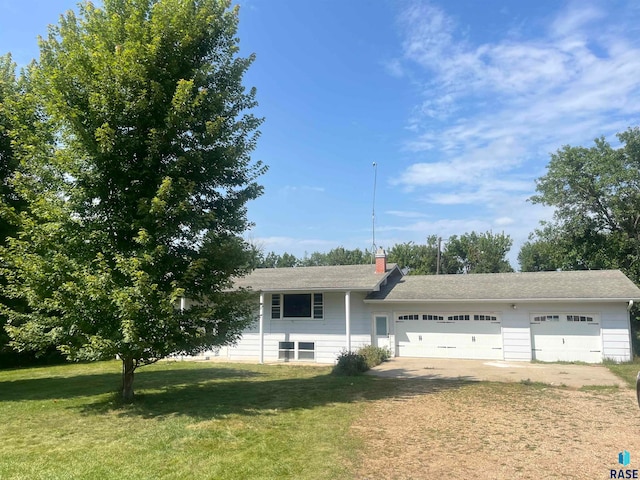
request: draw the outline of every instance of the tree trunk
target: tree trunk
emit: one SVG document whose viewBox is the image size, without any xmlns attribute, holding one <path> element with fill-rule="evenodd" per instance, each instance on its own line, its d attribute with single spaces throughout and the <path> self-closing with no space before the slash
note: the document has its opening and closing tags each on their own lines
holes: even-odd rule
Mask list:
<svg viewBox="0 0 640 480">
<path fill-rule="evenodd" d="M 126 403 L 132 403 L 134 398 L 133 382 L 134 380 L 135 363 L 133 358 L 127 357 L 123 357 L 122 360 L 122 387 L 121 391 L 122 395 L 122 400 Z"/>
</svg>

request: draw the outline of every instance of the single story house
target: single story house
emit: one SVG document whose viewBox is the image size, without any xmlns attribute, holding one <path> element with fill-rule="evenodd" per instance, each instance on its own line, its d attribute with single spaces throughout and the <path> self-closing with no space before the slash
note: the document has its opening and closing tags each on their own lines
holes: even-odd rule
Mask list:
<svg viewBox="0 0 640 480">
<path fill-rule="evenodd" d="M 604 360 L 627 361 L 633 359 L 629 310 L 634 302 L 640 301 L 640 289 L 619 270 L 544 272 L 490 274 L 405 276 L 395 264 L 387 264 L 385 253 L 380 250 L 376 256 L 376 265 L 368 265 L 258 269 L 236 282 L 237 286 L 250 288 L 260 293 L 260 310 L 258 324 L 245 331 L 238 344 L 205 355 L 264 362 L 295 361 L 334 363 L 341 351 L 352 350 L 370 344 L 389 348 L 393 356 L 507 360 L 512 361 L 576 361 L 598 363 Z"/>
</svg>

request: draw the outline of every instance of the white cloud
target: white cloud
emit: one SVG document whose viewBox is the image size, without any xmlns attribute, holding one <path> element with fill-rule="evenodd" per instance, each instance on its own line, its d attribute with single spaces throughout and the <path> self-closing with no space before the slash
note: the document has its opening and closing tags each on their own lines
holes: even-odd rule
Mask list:
<svg viewBox="0 0 640 480">
<path fill-rule="evenodd" d="M 383 213 L 397 217 L 406 218 L 423 218 L 428 217 L 428 215 L 421 212 L 411 211 L 388 210 Z"/>
<path fill-rule="evenodd" d="M 420 118 L 433 118 L 444 112 L 467 110 L 458 114 L 453 124 L 434 129 L 431 121 L 422 133 L 406 144 L 409 150 L 416 151 L 478 148 L 507 136 L 527 146 L 548 135 L 558 144 L 574 139 L 575 124 L 588 133 L 588 140 L 594 137 L 592 115 L 601 120 L 614 112 L 636 115 L 640 112 L 640 105 L 633 100 L 640 91 L 640 50 L 636 39 L 624 37 L 624 27 L 616 37 L 601 27 L 602 12 L 582 2 L 559 12 L 549 26 L 548 31 L 535 38 L 515 40 L 507 37 L 498 42 L 472 45 L 459 34 L 457 24 L 439 8 L 429 4 L 412 4 L 402 15 L 400 24 L 404 30 L 404 61 L 407 66 L 413 65 L 415 75 L 423 75 L 425 90 L 417 112 L 411 119 L 410 125 L 419 131 Z"/>
<path fill-rule="evenodd" d="M 507 25 L 503 37 L 492 36 L 490 41 L 471 43 L 470 27 L 448 14 L 445 9 L 431 3 L 410 3 L 402 12 L 398 23 L 403 39 L 402 68 L 422 90 L 409 117 L 404 152 L 414 161 L 396 174 L 391 184 L 402 188 L 409 200 L 440 206 L 428 220 L 384 227 L 392 231 L 416 232 L 420 234 L 459 234 L 473 230 L 504 229 L 514 238 L 514 248 L 510 257 L 514 264 L 520 245 L 541 220 L 549 220 L 554 210 L 525 201 L 535 190 L 535 179 L 544 173 L 550 154 L 564 145 L 591 145 L 594 138 L 603 135 L 614 141 L 613 134 L 640 123 L 640 38 L 637 27 L 640 10 L 618 4 L 624 11 L 580 1 L 567 4 L 547 17 L 536 17 L 536 33 L 527 35 L 527 24 Z"/>
<path fill-rule="evenodd" d="M 344 240 L 332 240 L 320 239 L 300 238 L 285 236 L 270 236 L 268 237 L 260 237 L 250 238 L 249 241 L 260 248 L 266 253 L 273 251 L 280 253 L 287 252 L 301 258 L 306 254 L 312 253 L 316 251 L 325 252 L 342 245 L 346 248 L 357 248 L 344 245 Z"/>
<path fill-rule="evenodd" d="M 451 142 L 441 145 L 441 151 L 433 154 L 445 159 L 432 162 L 421 162 L 410 165 L 392 183 L 410 188 L 444 183 L 451 184 L 467 184 L 478 183 L 480 179 L 495 178 L 496 173 L 506 171 L 519 164 L 525 152 L 521 148 L 516 138 L 508 135 L 496 138 L 483 145 L 471 138 L 466 145 L 466 151 L 454 143 L 453 137 L 464 138 L 464 132 L 459 132 L 451 136 Z"/>
<path fill-rule="evenodd" d="M 377 230 L 381 232 L 413 232 L 419 234 L 417 238 L 424 242 L 425 235 L 431 235 L 436 234 L 445 237 L 452 235 L 458 235 L 462 233 L 474 231 L 485 231 L 491 229 L 491 223 L 480 219 L 441 219 L 432 221 L 419 221 L 408 224 L 400 225 L 390 225 L 379 227 Z"/>
<path fill-rule="evenodd" d="M 508 217 L 501 217 L 494 220 L 494 224 L 498 226 L 506 226 L 511 225 L 515 223 L 515 219 Z"/>
<path fill-rule="evenodd" d="M 566 10 L 562 15 L 558 15 L 552 22 L 550 30 L 553 35 L 560 37 L 573 37 L 582 30 L 582 27 L 588 27 L 589 24 L 606 16 L 605 13 L 594 5 L 591 5 L 583 1 L 577 2 L 577 1 L 570 4 Z"/>
</svg>

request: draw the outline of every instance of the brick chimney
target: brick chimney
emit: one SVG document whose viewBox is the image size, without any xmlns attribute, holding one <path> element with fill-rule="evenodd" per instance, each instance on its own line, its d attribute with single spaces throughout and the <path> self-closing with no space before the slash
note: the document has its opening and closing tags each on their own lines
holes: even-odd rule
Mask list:
<svg viewBox="0 0 640 480">
<path fill-rule="evenodd" d="M 376 267 L 375 272 L 377 274 L 381 274 L 386 273 L 387 267 L 387 259 L 385 250 L 381 246 L 376 253 L 375 258 L 375 263 Z"/>
</svg>

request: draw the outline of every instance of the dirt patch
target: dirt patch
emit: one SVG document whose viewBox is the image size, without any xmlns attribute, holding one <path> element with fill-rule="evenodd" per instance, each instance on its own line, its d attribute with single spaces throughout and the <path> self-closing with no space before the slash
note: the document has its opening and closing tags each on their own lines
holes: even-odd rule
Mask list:
<svg viewBox="0 0 640 480">
<path fill-rule="evenodd" d="M 359 479 L 424 479 L 447 478 L 504 479 L 545 479 L 566 478 L 585 479 L 610 478 L 609 469 L 624 468 L 617 463 L 617 453 L 626 448 L 631 454 L 631 464 L 627 468 L 640 468 L 640 411 L 633 391 L 627 388 L 580 391 L 536 385 L 492 383 L 459 383 L 440 388 L 437 381 L 407 380 L 396 398 L 367 403 L 361 417 L 352 427 L 353 434 L 365 441 L 364 455 L 356 469 Z"/>
</svg>

